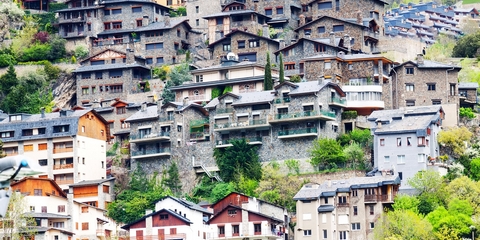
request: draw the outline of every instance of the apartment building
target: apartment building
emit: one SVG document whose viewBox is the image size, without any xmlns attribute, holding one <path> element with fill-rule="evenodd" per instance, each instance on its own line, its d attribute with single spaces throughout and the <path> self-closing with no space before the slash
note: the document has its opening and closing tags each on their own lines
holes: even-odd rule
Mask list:
<svg viewBox="0 0 480 240">
<path fill-rule="evenodd" d="M 402 184 L 401 189 L 411 189 L 407 182 L 409 178 L 412 178 L 417 172 L 431 168 L 438 170 L 435 166 L 439 156 L 439 147 L 437 139 L 437 135 L 441 129 L 445 115 L 443 108 L 439 105 L 433 105 L 429 106 L 422 106 L 408 107 L 391 110 L 385 110 L 375 111 L 367 118 L 371 125 L 371 131 L 374 137 L 373 141 L 374 155 L 374 166 L 380 171 L 394 171 L 400 178 Z"/>
<path fill-rule="evenodd" d="M 52 179 L 44 178 L 38 178 L 28 177 L 14 183 L 11 186 L 14 191 L 25 195 L 25 213 L 35 218 L 36 226 L 32 226 L 37 231 L 34 239 L 57 239 L 61 240 L 82 239 L 87 239 L 91 240 L 98 239 L 106 239 L 117 236 L 119 228 L 113 220 L 106 217 L 106 210 L 89 204 L 78 202 L 75 196 L 78 193 L 65 193 Z"/>
<path fill-rule="evenodd" d="M 294 230 L 295 239 L 318 239 L 333 240 L 339 239 L 343 240 L 350 239 L 369 239 L 373 237 L 373 230 L 375 227 L 375 222 L 383 212 L 385 208 L 393 204 L 394 198 L 398 191 L 400 184 L 400 177 L 395 173 L 388 172 L 384 176 L 362 177 L 358 177 L 335 181 L 329 180 L 321 184 L 311 183 L 304 185 L 294 197 L 296 204 L 297 223 Z"/>
<path fill-rule="evenodd" d="M 446 114 L 444 126 L 456 126 L 458 122 L 459 96 L 458 85 L 458 74 L 462 67 L 453 65 L 449 65 L 423 59 L 423 54 L 418 54 L 416 61 L 408 61 L 394 67 L 392 71 L 392 99 L 393 109 L 397 109 L 403 107 L 418 106 L 441 105 Z"/>
<path fill-rule="evenodd" d="M 106 144 L 109 134 L 108 123 L 98 114 L 94 111 L 90 110 L 73 111 L 69 110 L 61 110 L 57 112 L 36 114 L 10 114 L 7 118 L 0 122 L 0 127 L 1 139 L 4 144 L 3 149 L 7 156 L 22 154 L 33 159 L 37 160 L 47 174 L 40 177 L 47 177 L 54 180 L 64 190 L 68 190 L 68 185 L 84 180 L 92 180 L 101 179 L 106 177 L 106 159 L 105 154 L 106 148 Z"/>
</svg>

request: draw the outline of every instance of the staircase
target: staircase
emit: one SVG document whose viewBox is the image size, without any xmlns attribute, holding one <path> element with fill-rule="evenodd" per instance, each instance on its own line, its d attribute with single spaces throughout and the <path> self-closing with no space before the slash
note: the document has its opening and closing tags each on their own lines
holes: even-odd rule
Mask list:
<svg viewBox="0 0 480 240">
<path fill-rule="evenodd" d="M 223 182 L 223 181 L 218 174 L 218 168 L 211 168 L 209 169 L 203 164 L 199 165 L 195 165 L 194 168 L 197 174 L 198 173 L 206 173 L 207 175 L 210 179 L 214 179 L 219 182 Z"/>
</svg>

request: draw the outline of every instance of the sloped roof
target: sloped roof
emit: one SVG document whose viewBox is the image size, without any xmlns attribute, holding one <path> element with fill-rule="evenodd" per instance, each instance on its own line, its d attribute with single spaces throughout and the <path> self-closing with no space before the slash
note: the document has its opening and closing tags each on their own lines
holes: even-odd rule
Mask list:
<svg viewBox="0 0 480 240">
<path fill-rule="evenodd" d="M 450 69 L 461 70 L 461 67 L 458 66 L 445 64 L 432 61 L 428 60 L 424 60 L 424 63 L 419 65 L 417 61 L 408 61 L 394 67 L 396 69 L 408 63 L 415 65 L 417 68 L 422 69 L 434 68 L 445 69 Z"/>
<path fill-rule="evenodd" d="M 213 18 L 217 17 L 235 15 L 252 14 L 254 14 L 262 16 L 268 19 L 271 19 L 271 17 L 269 17 L 263 14 L 261 14 L 252 10 L 237 10 L 235 11 L 226 11 L 209 15 L 205 16 L 202 17 L 205 19 Z"/>
<path fill-rule="evenodd" d="M 221 212 L 215 214 L 213 217 L 208 220 L 208 223 L 210 223 L 220 215 L 220 213 L 221 213 L 228 210 L 230 208 L 234 208 L 238 210 L 245 211 L 252 214 L 266 218 L 279 223 L 283 223 L 284 221 L 280 219 L 275 218 L 262 213 L 249 210 L 242 208 L 241 207 L 229 204 L 228 207 L 226 207 L 220 211 Z"/>
<path fill-rule="evenodd" d="M 297 32 L 302 29 L 315 23 L 328 18 L 329 19 L 331 19 L 339 21 L 353 25 L 359 26 L 360 27 L 365 28 L 365 26 L 356 22 L 352 22 L 345 19 L 336 18 L 329 16 L 324 16 L 326 15 L 322 16 L 301 26 L 297 27 L 299 28 L 294 29 L 295 32 Z"/>
<path fill-rule="evenodd" d="M 123 63 L 110 64 L 96 65 L 82 66 L 78 68 L 71 72 L 78 73 L 94 71 L 100 71 L 118 69 L 138 68 L 142 68 L 148 70 L 149 70 L 149 68 L 143 65 L 139 64 L 135 62 L 136 63 L 131 64 Z"/>
<path fill-rule="evenodd" d="M 137 121 L 150 120 L 155 119 L 159 117 L 157 105 L 152 105 L 154 106 L 148 106 L 144 111 L 140 110 L 135 113 L 126 119 L 125 118 L 125 122 L 132 122 Z"/>
<path fill-rule="evenodd" d="M 260 91 L 258 92 L 250 92 L 239 94 L 240 98 L 231 105 L 233 106 L 250 105 L 254 104 L 258 104 L 272 102 L 275 96 L 271 93 L 273 91 Z"/>
<path fill-rule="evenodd" d="M 130 226 L 142 221 L 151 216 L 153 216 L 159 214 L 163 212 L 166 212 L 174 216 L 184 222 L 188 224 L 192 224 L 192 222 L 187 218 L 171 210 L 165 208 L 158 211 L 145 215 L 141 218 L 135 221 L 125 225 L 121 227 L 122 229 L 129 230 Z"/>
<path fill-rule="evenodd" d="M 167 198 L 169 198 L 192 210 L 198 211 L 203 213 L 212 215 L 213 213 L 204 208 L 199 205 L 192 202 L 188 201 L 187 200 L 171 196 L 166 196 L 156 201 L 155 204 Z"/>
<path fill-rule="evenodd" d="M 238 30 L 234 30 L 227 34 L 222 38 L 208 45 L 209 49 L 210 48 L 214 47 L 217 43 L 223 42 L 224 40 L 229 38 L 237 34 L 243 34 L 248 35 L 254 38 L 257 38 L 265 40 L 275 44 L 279 45 L 279 42 L 276 40 L 258 35 L 259 34 L 255 34 L 237 29 Z"/>
<path fill-rule="evenodd" d="M 107 178 L 109 179 L 105 179 L 89 180 L 85 180 L 72 184 L 68 185 L 71 187 L 87 186 L 94 185 L 98 185 L 108 181 L 115 180 L 115 178 Z"/>
<path fill-rule="evenodd" d="M 479 84 L 475 82 L 460 82 L 458 86 L 459 89 L 475 89 L 479 88 Z"/>
</svg>

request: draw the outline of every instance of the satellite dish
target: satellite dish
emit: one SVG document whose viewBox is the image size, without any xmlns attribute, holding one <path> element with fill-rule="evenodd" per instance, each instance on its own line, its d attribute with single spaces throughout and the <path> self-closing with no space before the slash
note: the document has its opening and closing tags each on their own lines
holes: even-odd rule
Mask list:
<svg viewBox="0 0 480 240">
<path fill-rule="evenodd" d="M 227 55 L 227 59 L 230 60 L 238 60 L 238 56 L 234 53 L 233 52 L 229 52 Z"/>
</svg>

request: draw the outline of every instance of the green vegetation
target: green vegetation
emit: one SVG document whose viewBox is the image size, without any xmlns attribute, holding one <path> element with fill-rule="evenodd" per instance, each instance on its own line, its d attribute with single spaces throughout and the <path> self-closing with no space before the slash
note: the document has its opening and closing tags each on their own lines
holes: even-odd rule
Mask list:
<svg viewBox="0 0 480 240">
<path fill-rule="evenodd" d="M 454 48 L 456 43 L 455 39 L 450 36 L 443 34 L 439 34 L 435 43 L 426 49 L 426 54 L 424 57 L 429 60 L 441 62 L 445 62 L 446 60 L 452 56 L 452 52 Z"/>
<path fill-rule="evenodd" d="M 480 32 L 477 32 L 472 34 L 466 35 L 459 39 L 453 49 L 452 56 L 455 57 L 477 57 L 479 54 L 478 50 L 480 46 Z"/>
<path fill-rule="evenodd" d="M 352 119 L 356 119 L 358 115 L 357 112 L 358 111 L 354 111 L 350 110 L 351 111 L 346 111 L 342 112 L 342 119 L 345 120 Z"/>
<path fill-rule="evenodd" d="M 265 67 L 264 82 L 264 90 L 272 90 L 273 88 L 273 81 L 271 67 L 270 55 L 268 51 L 267 54 L 267 58 Z"/>
<path fill-rule="evenodd" d="M 281 52 L 279 55 L 279 82 L 282 83 L 285 81 L 284 76 L 284 68 L 283 59 L 283 55 Z"/>
<path fill-rule="evenodd" d="M 442 131 L 440 131 L 438 135 L 438 142 L 442 147 L 443 150 L 451 156 L 455 158 L 459 158 L 461 156 L 465 154 L 466 149 L 466 145 L 465 143 L 470 141 L 473 135 L 466 127 L 455 127 Z"/>
<path fill-rule="evenodd" d="M 293 83 L 297 83 L 301 82 L 302 79 L 301 78 L 299 75 L 293 75 L 291 76 L 290 77 L 290 81 Z"/>
<path fill-rule="evenodd" d="M 470 120 L 475 118 L 475 114 L 471 108 L 460 108 L 459 113 L 460 118 L 464 118 L 465 119 Z"/>
<path fill-rule="evenodd" d="M 190 72 L 189 63 L 185 62 L 181 64 L 174 67 L 171 70 L 167 75 L 169 79 L 166 83 L 165 86 L 164 90 L 162 94 L 163 101 L 164 103 L 171 102 L 175 101 L 175 93 L 170 90 L 170 88 L 174 86 L 178 86 L 184 83 L 185 82 L 190 81 L 192 80 L 192 76 Z M 163 70 L 158 70 L 159 71 L 158 73 Z M 163 74 L 165 73 L 160 73 Z"/>
</svg>

